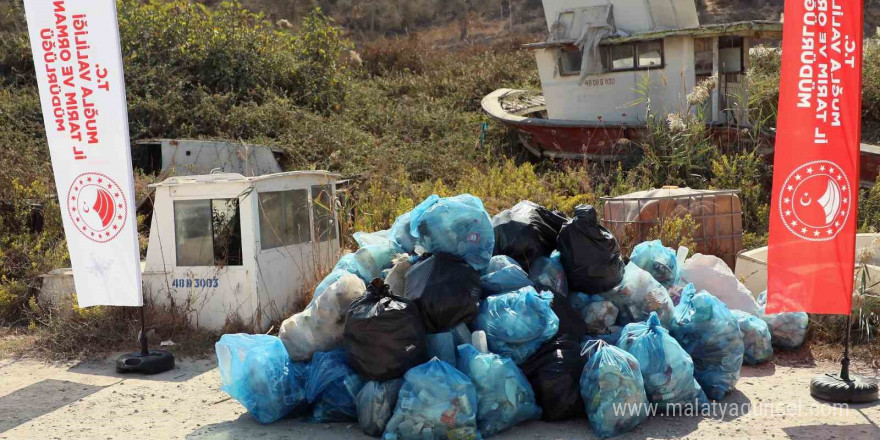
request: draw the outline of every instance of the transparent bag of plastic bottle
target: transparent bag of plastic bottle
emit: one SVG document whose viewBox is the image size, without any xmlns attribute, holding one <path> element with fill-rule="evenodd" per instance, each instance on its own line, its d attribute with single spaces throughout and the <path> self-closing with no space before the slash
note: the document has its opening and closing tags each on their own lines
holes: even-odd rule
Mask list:
<svg viewBox="0 0 880 440">
<path fill-rule="evenodd" d="M 542 410 L 536 404 L 534 391 L 523 373 L 511 359 L 492 353 L 480 353 L 472 344 L 462 344 L 457 347 L 458 356 L 457 369 L 467 375 L 475 386 L 478 400 L 477 409 L 477 424 L 482 435 L 485 439 L 525 421 L 539 418 Z"/>
<path fill-rule="evenodd" d="M 639 363 L 632 355 L 617 347 L 598 341 L 586 347 L 582 354 L 589 357 L 580 379 L 580 391 L 591 428 L 596 437 L 607 438 L 631 430 L 647 418 L 648 412 L 648 402 Z"/>
<path fill-rule="evenodd" d="M 739 310 L 733 310 L 731 313 L 737 321 L 743 337 L 744 345 L 744 363 L 751 365 L 756 365 L 768 361 L 773 355 L 773 351 L 771 333 L 769 327 L 766 322 L 756 316 L 750 314 Z"/>
<path fill-rule="evenodd" d="M 529 276 L 530 280 L 534 282 L 537 290 L 547 290 L 565 296 L 569 295 L 569 290 L 568 283 L 564 269 L 560 261 L 560 253 L 554 250 L 549 257 L 545 256 L 540 256 L 533 261 L 530 267 Z"/>
<path fill-rule="evenodd" d="M 356 398 L 364 383 L 363 379 L 347 364 L 345 351 L 341 350 L 335 350 L 328 352 L 316 352 L 309 365 L 306 389 L 309 402 L 312 406 L 312 420 L 324 423 L 352 421 L 357 420 Z"/>
<path fill-rule="evenodd" d="M 647 396 L 650 402 L 658 405 L 658 410 L 668 412 L 667 409 L 676 411 L 683 410 L 682 406 L 708 403 L 707 397 L 694 377 L 694 364 L 691 357 L 661 324 L 656 313 L 652 312 L 647 322 L 633 323 L 626 325 L 616 345 L 634 356 L 639 362 Z"/>
<path fill-rule="evenodd" d="M 405 375 L 394 412 L 386 427 L 383 437 L 386 440 L 476 440 L 482 438 L 478 429 L 476 420 L 477 400 L 476 390 L 468 377 L 449 364 L 438 359 L 433 360 L 409 370 Z"/>
<path fill-rule="evenodd" d="M 569 300 L 573 308 L 580 314 L 586 325 L 588 334 L 595 335 L 608 333 L 608 329 L 614 325 L 617 319 L 619 312 L 618 308 L 611 302 L 599 295 L 589 295 L 578 292 L 572 292 L 569 296 Z"/>
<path fill-rule="evenodd" d="M 410 235 L 415 238 L 415 243 L 431 253 L 443 252 L 455 255 L 463 259 L 479 272 L 487 267 L 492 256 L 495 242 L 491 220 L 480 199 L 468 193 L 452 197 L 440 198 L 430 197 L 412 210 L 410 220 Z"/>
<path fill-rule="evenodd" d="M 258 422 L 266 424 L 271 423 L 295 411 L 303 410 L 307 403 L 305 385 L 306 364 L 296 364 L 291 362 L 283 345 L 277 337 L 268 335 L 226 334 L 215 345 L 222 385 L 221 389 L 242 404 Z"/>
<path fill-rule="evenodd" d="M 512 292 L 491 296 L 481 301 L 479 312 L 474 325 L 475 329 L 485 331 L 490 351 L 511 358 L 515 363 L 520 364 L 537 351 L 540 346 L 555 335 L 559 327 L 559 319 L 551 308 L 552 295 L 549 291 L 538 294 L 533 287 L 525 287 Z"/>
<path fill-rule="evenodd" d="M 676 253 L 673 249 L 665 247 L 660 240 L 653 240 L 640 243 L 633 248 L 630 258 L 630 261 L 649 273 L 666 288 L 678 282 L 681 275 L 681 269 L 678 264 Z"/>
<path fill-rule="evenodd" d="M 657 312 L 662 324 L 667 327 L 672 319 L 674 307 L 666 289 L 647 272 L 631 261 L 626 265 L 623 279 L 619 285 L 610 291 L 600 294 L 613 303 L 619 310 L 618 324 L 624 325 L 633 322 L 646 321 L 651 312 Z"/>
<path fill-rule="evenodd" d="M 774 314 L 765 314 L 767 296 L 767 292 L 765 291 L 759 295 L 758 301 L 759 307 L 757 316 L 767 323 L 771 334 L 771 339 L 772 345 L 778 347 L 786 349 L 794 349 L 800 347 L 803 343 L 805 339 L 809 324 L 809 317 L 807 313 L 803 312 L 793 312 Z"/>
<path fill-rule="evenodd" d="M 491 258 L 489 264 L 481 276 L 482 297 L 514 290 L 524 287 L 533 285 L 527 274 L 513 258 L 502 255 L 496 255 Z"/>
<path fill-rule="evenodd" d="M 675 309 L 674 317 L 670 326 L 670 333 L 691 356 L 694 362 L 694 375 L 709 398 L 719 400 L 735 387 L 739 377 L 744 355 L 743 339 L 737 322 L 725 304 L 705 290 L 697 292 L 691 283 L 683 289 L 681 302 Z"/>
</svg>

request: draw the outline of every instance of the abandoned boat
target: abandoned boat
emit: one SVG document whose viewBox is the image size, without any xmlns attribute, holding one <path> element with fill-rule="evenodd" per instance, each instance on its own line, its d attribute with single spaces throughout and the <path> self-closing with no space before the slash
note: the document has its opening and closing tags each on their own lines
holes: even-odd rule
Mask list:
<svg viewBox="0 0 880 440">
<path fill-rule="evenodd" d="M 730 141 L 756 142 L 764 153 L 772 153 L 775 132 L 769 131 L 743 136 L 743 129 L 753 129 L 745 104 L 749 98 L 746 75 L 749 66 L 748 51 L 754 43 L 782 40 L 782 22 L 752 21 L 721 24 L 700 25 L 694 0 L 543 0 L 548 33 L 547 41 L 527 44 L 523 47 L 534 52 L 543 93 L 511 89 L 498 89 L 483 98 L 481 106 L 490 117 L 516 130 L 523 146 L 534 155 L 560 159 L 583 159 L 599 161 L 619 161 L 632 157 L 640 151 L 633 143 L 644 133 L 648 105 L 656 115 L 686 110 L 694 113 L 698 110 L 687 102 L 687 95 L 704 79 L 715 77 L 718 81 L 700 111 L 715 136 Z M 873 183 L 880 170 L 880 148 L 862 145 L 862 183 Z"/>
</svg>

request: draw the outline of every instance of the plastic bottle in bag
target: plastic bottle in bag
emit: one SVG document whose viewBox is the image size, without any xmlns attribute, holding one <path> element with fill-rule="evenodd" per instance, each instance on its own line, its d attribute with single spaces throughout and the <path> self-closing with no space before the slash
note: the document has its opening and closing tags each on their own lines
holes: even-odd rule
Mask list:
<svg viewBox="0 0 880 440">
<path fill-rule="evenodd" d="M 548 292 L 538 293 L 531 287 L 526 287 L 516 291 L 488 297 L 481 302 L 480 310 L 474 325 L 476 329 L 485 331 L 490 351 L 511 358 L 518 364 L 522 363 L 544 343 L 555 335 L 559 327 L 559 320 L 551 308 L 552 294 Z"/>
<path fill-rule="evenodd" d="M 386 427 L 383 439 L 388 440 L 476 440 L 481 438 L 476 421 L 477 396 L 474 386 L 468 377 L 446 362 L 436 359 L 412 369 L 406 373 L 394 412 Z"/>
<path fill-rule="evenodd" d="M 283 345 L 277 337 L 268 335 L 226 334 L 215 345 L 222 385 L 221 389 L 244 406 L 251 415 L 259 422 L 265 424 L 271 423 L 291 413 L 305 409 L 306 403 L 305 376 L 306 364 L 292 364 Z"/>
<path fill-rule="evenodd" d="M 356 398 L 364 383 L 363 379 L 347 364 L 345 352 L 341 350 L 335 350 L 330 352 L 316 352 L 309 365 L 306 386 L 308 400 L 313 408 L 312 416 L 313 420 L 324 423 L 352 421 L 357 420 Z"/>
<path fill-rule="evenodd" d="M 666 288 L 677 283 L 681 275 L 681 269 L 676 258 L 676 253 L 673 249 L 665 247 L 660 240 L 653 240 L 640 243 L 634 247 L 630 257 L 630 261 L 649 273 Z"/>
<path fill-rule="evenodd" d="M 803 312 L 791 312 L 775 314 L 765 314 L 767 296 L 767 292 L 765 291 L 759 295 L 758 302 L 760 306 L 756 315 L 767 323 L 771 334 L 771 339 L 772 345 L 778 347 L 786 349 L 794 349 L 800 347 L 805 340 L 809 324 L 809 317 L 807 313 Z"/>
<path fill-rule="evenodd" d="M 617 307 L 611 302 L 599 295 L 589 295 L 578 292 L 574 292 L 569 296 L 569 300 L 573 308 L 579 313 L 586 325 L 587 333 L 592 335 L 596 335 L 608 333 L 608 329 L 614 325 L 617 319 L 619 311 Z"/>
<path fill-rule="evenodd" d="M 506 292 L 533 285 L 527 274 L 513 258 L 502 255 L 496 255 L 491 258 L 489 264 L 481 277 L 481 287 L 483 291 L 481 296 L 484 298 L 491 295 Z"/>
<path fill-rule="evenodd" d="M 529 277 L 536 287 L 536 290 L 548 290 L 554 293 L 567 296 L 569 292 L 567 277 L 560 261 L 561 254 L 555 250 L 549 257 L 545 256 L 540 256 L 533 261 L 529 272 Z"/>
<path fill-rule="evenodd" d="M 480 199 L 469 194 L 462 194 L 457 196 L 437 199 L 431 197 L 414 208 L 410 218 L 410 234 L 425 251 L 431 253 L 447 253 L 455 255 L 463 259 L 475 269 L 481 271 L 488 265 L 494 248 L 494 235 L 491 220 Z"/>
<path fill-rule="evenodd" d="M 611 437 L 630 430 L 644 421 L 648 414 L 648 402 L 639 363 L 632 355 L 617 347 L 599 341 L 585 348 L 585 354 L 590 356 L 580 379 L 580 390 L 591 429 L 596 436 L 603 438 Z"/>
<path fill-rule="evenodd" d="M 719 400 L 735 387 L 739 377 L 744 355 L 743 339 L 737 322 L 725 304 L 705 290 L 698 293 L 691 283 L 683 289 L 681 302 L 675 309 L 674 317 L 670 326 L 670 333 L 691 356 L 694 362 L 694 375 L 709 398 Z"/>
<path fill-rule="evenodd" d="M 773 349 L 771 339 L 771 332 L 766 322 L 755 316 L 739 310 L 733 310 L 731 313 L 737 321 L 743 337 L 744 345 L 744 363 L 751 365 L 756 365 L 768 361 L 773 355 Z"/>
<path fill-rule="evenodd" d="M 403 377 L 382 382 L 374 381 L 367 382 L 358 394 L 356 403 L 359 425 L 365 434 L 375 437 L 381 437 L 397 403 L 399 391 L 403 383 Z"/>
<path fill-rule="evenodd" d="M 652 312 L 647 322 L 629 324 L 625 327 L 616 345 L 631 354 L 638 360 L 645 385 L 646 394 L 650 402 L 658 405 L 659 411 L 683 411 L 682 405 L 696 405 L 708 403 L 707 397 L 694 377 L 694 364 L 691 357 L 661 324 L 656 313 Z"/>
<path fill-rule="evenodd" d="M 609 291 L 600 294 L 613 303 L 619 310 L 618 323 L 624 325 L 633 322 L 646 321 L 651 312 L 657 312 L 662 324 L 667 327 L 672 319 L 674 307 L 666 289 L 648 273 L 632 262 L 625 266 L 625 273 L 620 285 Z"/>
<path fill-rule="evenodd" d="M 487 438 L 525 421 L 539 418 L 542 410 L 536 405 L 534 393 L 525 376 L 511 359 L 491 353 L 481 353 L 471 344 L 462 344 L 457 347 L 458 354 L 457 369 L 467 375 L 474 384 L 477 395 L 477 424 L 483 437 Z"/>
</svg>

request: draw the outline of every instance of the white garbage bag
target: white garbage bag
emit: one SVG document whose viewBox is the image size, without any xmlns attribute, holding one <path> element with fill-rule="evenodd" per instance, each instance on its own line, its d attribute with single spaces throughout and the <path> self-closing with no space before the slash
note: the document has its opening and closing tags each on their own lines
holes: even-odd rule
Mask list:
<svg viewBox="0 0 880 440">
<path fill-rule="evenodd" d="M 724 261 L 716 256 L 700 254 L 699 253 L 686 260 L 682 268 L 683 283 L 693 283 L 697 291 L 706 290 L 726 304 L 730 310 L 740 310 L 756 316 L 758 310 L 758 306 L 750 291 L 737 279 L 734 273 Z"/>
<path fill-rule="evenodd" d="M 293 361 L 309 361 L 316 351 L 326 352 L 341 347 L 345 315 L 353 301 L 363 295 L 366 290 L 365 283 L 357 276 L 350 273 L 341 277 L 328 288 L 311 304 L 303 311 L 294 315 L 282 322 L 279 333 L 279 337 L 283 343 Z"/>
</svg>

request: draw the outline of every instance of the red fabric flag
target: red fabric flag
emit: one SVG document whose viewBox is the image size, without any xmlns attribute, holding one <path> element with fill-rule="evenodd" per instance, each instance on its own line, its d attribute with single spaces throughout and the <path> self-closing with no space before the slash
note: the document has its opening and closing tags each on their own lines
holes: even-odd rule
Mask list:
<svg viewBox="0 0 880 440">
<path fill-rule="evenodd" d="M 783 31 L 781 78 L 776 142 L 768 256 L 768 296 L 767 313 L 802 311 L 821 314 L 850 314 L 854 276 L 855 239 L 859 182 L 859 157 L 861 117 L 861 80 L 863 11 L 862 0 L 786 0 Z"/>
</svg>

